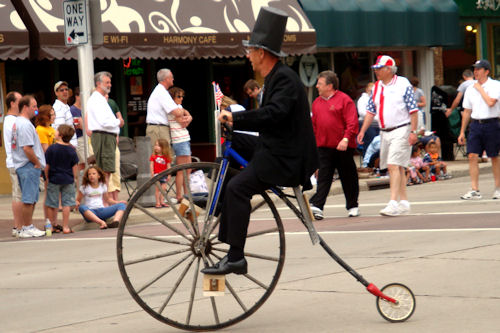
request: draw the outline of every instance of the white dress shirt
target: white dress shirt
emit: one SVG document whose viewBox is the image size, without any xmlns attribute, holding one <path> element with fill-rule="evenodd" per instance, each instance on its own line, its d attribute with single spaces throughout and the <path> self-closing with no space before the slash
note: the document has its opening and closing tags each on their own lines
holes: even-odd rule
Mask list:
<svg viewBox="0 0 500 333">
<path fill-rule="evenodd" d="M 164 125 L 168 125 L 168 120 L 167 115 L 174 110 L 180 108 L 173 100 L 170 94 L 166 88 L 162 84 L 158 84 L 155 88 L 151 94 L 147 104 L 147 113 L 146 122 L 147 124 Z"/>
<path fill-rule="evenodd" d="M 114 114 L 106 99 L 102 94 L 95 90 L 90 97 L 87 102 L 87 110 L 88 114 L 87 118 L 88 124 L 88 129 L 91 131 L 102 131 L 110 133 L 119 134 L 120 130 L 120 121 Z"/>
</svg>

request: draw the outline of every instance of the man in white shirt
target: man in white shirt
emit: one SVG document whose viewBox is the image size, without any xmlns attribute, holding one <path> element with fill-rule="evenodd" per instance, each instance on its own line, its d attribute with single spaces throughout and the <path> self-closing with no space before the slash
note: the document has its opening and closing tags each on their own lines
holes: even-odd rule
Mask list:
<svg viewBox="0 0 500 333">
<path fill-rule="evenodd" d="M 170 144 L 171 140 L 170 130 L 167 115 L 173 111 L 175 116 L 183 116 L 183 109 L 173 101 L 173 99 L 167 89 L 173 86 L 174 78 L 172 72 L 168 69 L 164 68 L 159 70 L 157 73 L 158 84 L 151 94 L 147 104 L 147 114 L 146 121 L 147 125 L 146 130 L 146 136 L 150 137 L 151 141 L 152 149 L 154 149 L 155 142 L 159 139 L 166 139 Z"/>
<path fill-rule="evenodd" d="M 69 96 L 68 82 L 62 81 L 58 81 L 54 86 L 54 91 L 57 98 L 54 103 L 53 106 L 56 116 L 52 127 L 57 130 L 58 126 L 62 124 L 65 124 L 73 127 L 73 117 L 70 110 L 70 107 L 67 103 Z M 72 138 L 70 142 L 72 146 L 76 147 L 78 146 L 76 133 Z"/>
<path fill-rule="evenodd" d="M 94 75 L 95 86 L 95 90 L 87 101 L 87 120 L 88 130 L 92 132 L 91 137 L 92 148 L 96 159 L 96 164 L 104 171 L 106 178 L 106 185 L 108 182 L 110 174 L 115 172 L 116 168 L 115 161 L 115 153 L 117 142 L 117 137 L 120 131 L 120 120 L 114 114 L 105 96 L 111 91 L 111 81 L 112 75 L 108 72 L 103 71 Z"/>
<path fill-rule="evenodd" d="M 32 95 L 25 95 L 19 101 L 18 106 L 20 113 L 16 120 L 12 131 L 11 148 L 12 160 L 18 177 L 21 190 L 22 210 L 22 221 L 23 225 L 17 236 L 23 238 L 44 236 L 46 233 L 38 229 L 34 226 L 32 222 L 35 205 L 39 198 L 39 188 L 41 172 L 45 167 L 45 156 L 37 133 L 31 121 L 35 116 L 37 108 L 37 103 L 35 99 Z"/>
<path fill-rule="evenodd" d="M 391 197 L 387 206 L 379 212 L 382 216 L 396 216 L 410 213 L 410 206 L 407 196 L 405 170 L 409 163 L 411 152 L 411 146 L 416 143 L 418 139 L 417 135 L 418 109 L 412 86 L 406 78 L 396 75 L 397 69 L 394 59 L 386 55 L 380 55 L 373 66 L 377 79 L 368 103 L 367 110 L 363 125 L 358 136 L 358 143 L 363 144 L 364 136 L 375 115 L 379 115 L 379 124 L 381 133 L 380 164 L 381 169 L 389 168 Z"/>
<path fill-rule="evenodd" d="M 17 117 L 19 116 L 19 110 L 18 105 L 19 101 L 22 97 L 20 93 L 14 91 L 8 93 L 5 100 L 7 107 L 7 114 L 4 118 L 3 130 L 3 136 L 6 155 L 6 165 L 9 171 L 12 187 L 12 201 L 13 223 L 12 236 L 17 237 L 22 227 L 22 210 L 23 204 L 21 200 L 21 191 L 17 174 L 16 173 L 13 161 L 11 148 L 12 144 L 12 129 Z"/>
<path fill-rule="evenodd" d="M 458 138 L 458 143 L 462 145 L 465 144 L 465 131 L 470 120 L 469 133 L 467 143 L 467 149 L 469 161 L 469 170 L 471 181 L 471 190 L 460 198 L 466 200 L 477 199 L 481 199 L 481 195 L 478 187 L 479 173 L 478 159 L 484 151 L 491 160 L 493 173 L 495 182 L 495 188 L 492 199 L 500 199 L 500 165 L 498 162 L 498 157 L 500 146 L 500 106 L 498 102 L 500 98 L 500 82 L 492 79 L 488 77 L 491 71 L 491 64 L 486 60 L 479 60 L 473 65 L 475 82 L 465 90 L 463 105 L 464 109 L 460 134 Z"/>
</svg>

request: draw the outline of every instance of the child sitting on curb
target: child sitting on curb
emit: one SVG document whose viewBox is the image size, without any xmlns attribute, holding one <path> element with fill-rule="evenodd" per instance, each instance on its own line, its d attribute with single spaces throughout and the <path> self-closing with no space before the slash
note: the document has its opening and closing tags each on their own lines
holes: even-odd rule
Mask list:
<svg viewBox="0 0 500 333">
<path fill-rule="evenodd" d="M 447 172 L 447 164 L 443 161 L 439 155 L 438 150 L 438 146 L 435 141 L 431 141 L 427 144 L 426 149 L 427 153 L 425 155 L 423 160 L 430 168 L 430 172 L 434 174 L 439 180 L 450 179 L 451 177 Z M 443 175 L 440 174 L 442 170 Z"/>
<path fill-rule="evenodd" d="M 118 227 L 121 218 L 126 207 L 126 201 L 116 201 L 112 199 L 108 193 L 104 174 L 102 170 L 96 166 L 90 166 L 84 173 L 81 186 L 80 187 L 76 201 L 76 205 L 84 218 L 88 222 L 94 222 L 100 225 L 100 229 L 114 228 Z M 113 222 L 109 224 L 106 223 L 106 219 L 110 218 L 113 217 Z M 81 201 L 85 197 L 85 205 L 80 205 Z M 104 207 L 104 200 L 110 205 L 108 207 Z"/>
</svg>

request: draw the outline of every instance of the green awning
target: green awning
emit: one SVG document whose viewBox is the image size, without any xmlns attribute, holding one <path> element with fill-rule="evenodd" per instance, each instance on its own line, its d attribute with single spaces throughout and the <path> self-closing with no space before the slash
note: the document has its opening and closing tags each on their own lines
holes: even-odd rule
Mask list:
<svg viewBox="0 0 500 333">
<path fill-rule="evenodd" d="M 326 48 L 341 47 L 380 47 L 403 46 L 460 46 L 462 42 L 460 32 L 458 7 L 453 0 L 300 0 L 301 5 L 315 29 L 317 36 L 317 46 Z"/>
</svg>

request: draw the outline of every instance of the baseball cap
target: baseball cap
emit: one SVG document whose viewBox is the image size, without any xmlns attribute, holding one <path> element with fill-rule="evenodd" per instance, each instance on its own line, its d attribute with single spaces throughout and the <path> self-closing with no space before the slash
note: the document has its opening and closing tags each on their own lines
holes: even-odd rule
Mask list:
<svg viewBox="0 0 500 333">
<path fill-rule="evenodd" d="M 488 60 L 482 59 L 481 60 L 477 60 L 472 66 L 472 67 L 477 68 L 483 68 L 488 70 L 491 71 L 491 66 Z"/>
<path fill-rule="evenodd" d="M 54 92 L 58 92 L 56 91 L 63 85 L 69 86 L 67 82 L 65 81 L 58 81 L 54 86 Z"/>
<path fill-rule="evenodd" d="M 395 66 L 396 64 L 396 63 L 393 58 L 387 55 L 381 55 L 379 56 L 378 56 L 375 64 L 371 66 L 374 69 L 383 68 L 381 67 L 390 66 Z"/>
</svg>

